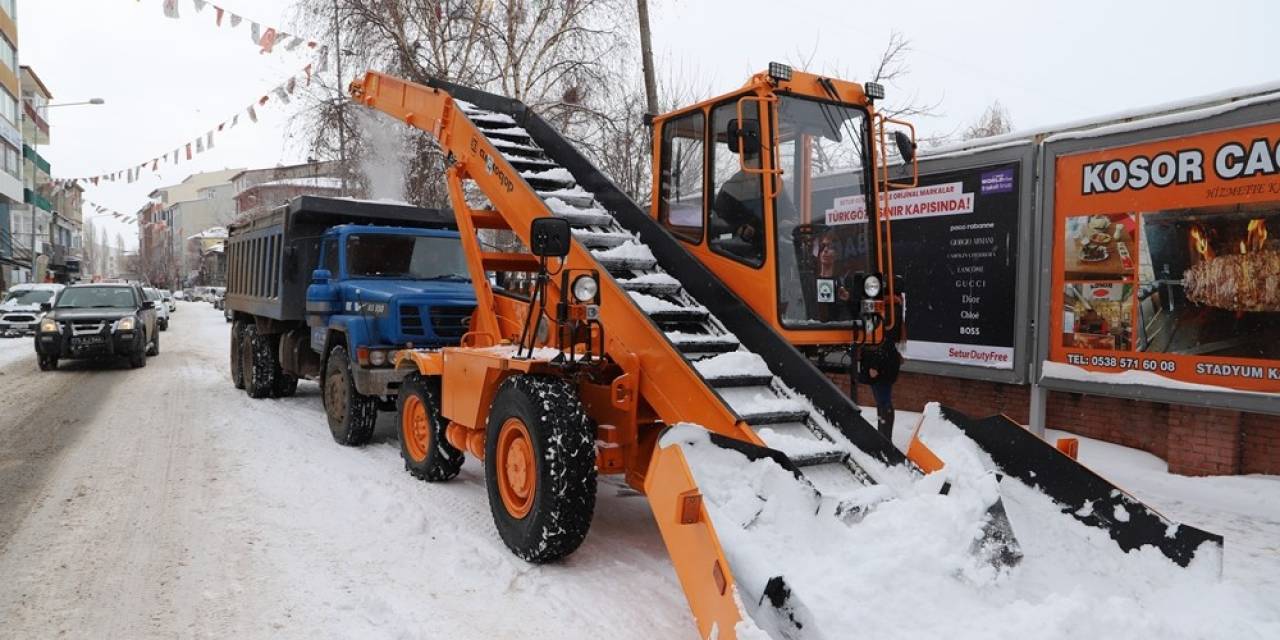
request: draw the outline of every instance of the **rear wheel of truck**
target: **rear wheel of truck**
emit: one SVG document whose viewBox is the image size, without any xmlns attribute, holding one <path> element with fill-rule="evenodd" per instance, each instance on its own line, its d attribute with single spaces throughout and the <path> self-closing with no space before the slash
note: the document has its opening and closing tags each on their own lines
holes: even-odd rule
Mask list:
<svg viewBox="0 0 1280 640">
<path fill-rule="evenodd" d="M 298 378 L 294 376 L 284 373 L 283 370 L 278 370 L 276 374 L 276 381 L 272 391 L 272 397 L 280 398 L 287 397 L 292 397 L 296 392 L 298 384 Z"/>
<path fill-rule="evenodd" d="M 537 375 L 517 375 L 509 378 L 501 385 L 490 408 L 485 443 L 485 469 L 490 509 L 500 537 L 514 554 L 528 562 L 543 563 L 563 558 L 578 548 L 587 535 L 595 505 L 596 483 L 595 434 L 583 409 L 574 384 L 563 379 Z"/>
<path fill-rule="evenodd" d="M 350 368 L 349 356 L 344 346 L 338 345 L 331 349 L 328 356 L 323 383 L 323 397 L 329 426 L 335 442 L 347 446 L 363 446 L 369 442 L 375 426 L 377 411 L 377 398 L 363 395 L 356 390 Z"/>
<path fill-rule="evenodd" d="M 241 342 L 243 338 L 244 322 L 237 319 L 232 325 L 230 335 L 230 375 L 236 389 L 244 389 L 245 387 L 241 357 Z"/>
<path fill-rule="evenodd" d="M 272 336 L 263 335 L 259 333 L 255 324 L 250 323 L 245 326 L 241 343 L 241 365 L 246 393 L 252 398 L 259 399 L 269 397 L 275 387 L 278 368 L 272 344 Z"/>
<path fill-rule="evenodd" d="M 439 377 L 424 378 L 417 374 L 410 374 L 402 383 L 398 398 L 398 411 L 401 451 L 406 470 L 415 477 L 428 482 L 437 482 L 450 480 L 458 474 L 464 461 L 464 454 L 448 442 L 445 436 L 446 423 L 440 413 L 441 385 Z"/>
</svg>

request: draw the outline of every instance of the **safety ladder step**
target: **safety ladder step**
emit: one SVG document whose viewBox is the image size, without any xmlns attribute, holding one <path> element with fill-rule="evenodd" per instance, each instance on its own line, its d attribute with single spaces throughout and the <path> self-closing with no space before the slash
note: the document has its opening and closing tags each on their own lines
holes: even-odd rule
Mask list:
<svg viewBox="0 0 1280 640">
<path fill-rule="evenodd" d="M 618 246 L 634 239 L 633 235 L 623 232 L 603 232 L 579 230 L 573 230 L 573 237 L 590 249 L 608 249 Z"/>
<path fill-rule="evenodd" d="M 503 154 L 507 161 L 519 172 L 536 172 L 559 168 L 561 166 L 548 160 Z"/>
<path fill-rule="evenodd" d="M 794 465 L 801 468 L 834 463 L 842 463 L 848 455 L 847 452 L 835 450 L 802 454 L 788 456 Z"/>
<path fill-rule="evenodd" d="M 656 322 L 699 322 L 705 320 L 709 317 L 709 313 L 705 308 L 697 307 L 691 308 L 672 308 L 649 311 L 647 315 Z"/>
<path fill-rule="evenodd" d="M 544 200 L 554 198 L 572 207 L 584 209 L 595 209 L 596 205 L 595 199 L 590 193 L 579 190 L 557 189 L 534 189 L 539 197 Z M 612 215 L 605 215 L 611 223 L 613 220 Z"/>
<path fill-rule="evenodd" d="M 509 125 L 498 125 L 477 123 L 480 129 L 491 141 L 496 139 L 509 141 L 524 146 L 533 146 L 533 141 L 525 130 Z"/>
<path fill-rule="evenodd" d="M 647 271 L 653 269 L 657 263 L 655 258 L 608 256 L 595 255 L 596 259 L 606 270 L 611 272 L 622 271 Z"/>
<path fill-rule="evenodd" d="M 784 410 L 782 411 L 768 411 L 741 415 L 741 418 L 751 426 L 762 426 L 776 424 L 803 422 L 809 417 L 809 413 L 804 410 Z"/>
<path fill-rule="evenodd" d="M 741 388 L 759 386 L 769 386 L 772 382 L 772 376 L 760 375 L 729 375 L 727 376 L 719 376 L 707 379 L 707 382 L 714 388 Z"/>
<path fill-rule="evenodd" d="M 677 332 L 667 332 L 667 337 L 681 352 L 686 354 L 723 353 L 735 351 L 739 348 L 740 344 L 733 336 L 717 336 L 698 334 L 689 334 Z"/>
<path fill-rule="evenodd" d="M 610 215 L 602 213 L 595 213 L 587 211 L 578 212 L 565 210 L 553 210 L 552 212 L 555 216 L 566 219 L 572 227 L 576 228 L 597 227 L 607 226 L 613 223 L 613 219 Z"/>
</svg>

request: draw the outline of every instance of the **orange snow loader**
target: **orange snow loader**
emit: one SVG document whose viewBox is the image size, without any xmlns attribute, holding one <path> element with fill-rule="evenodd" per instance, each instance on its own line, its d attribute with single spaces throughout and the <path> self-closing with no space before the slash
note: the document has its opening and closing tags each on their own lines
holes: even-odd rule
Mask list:
<svg viewBox="0 0 1280 640">
<path fill-rule="evenodd" d="M 807 610 L 788 586 L 785 560 L 757 563 L 750 571 L 730 565 L 685 450 L 662 439 L 693 424 L 712 446 L 754 461 L 773 460 L 848 523 L 876 506 L 864 498 L 891 474 L 932 472 L 945 463 L 917 441 L 909 460 L 861 416 L 859 408 L 798 349 L 880 341 L 896 322 L 890 228 L 884 211 L 890 189 L 915 184 L 913 129 L 875 110 L 884 89 L 796 71 L 775 63 L 736 91 L 653 119 L 653 207 L 643 210 L 536 113 L 514 100 L 434 79 L 424 86 L 372 71 L 350 85 L 352 99 L 431 134 L 444 152 L 448 187 L 478 303 L 459 347 L 399 351 L 395 365 L 411 370 L 399 393 L 400 441 L 406 469 L 428 482 L 456 477 L 466 454 L 483 460 L 490 507 L 498 534 L 515 555 L 531 562 L 557 561 L 582 544 L 592 519 L 598 474 L 615 474 L 648 498 L 702 637 L 732 638 L 745 617 L 774 637 L 806 638 Z M 1027 433 L 992 457 L 1056 454 L 1061 458 L 1011 466 L 1007 472 L 1027 481 L 1043 463 L 1063 471 L 1063 480 L 1034 480 L 1069 509 L 1077 498 L 1108 499 L 1109 488 L 1079 484 L 1080 466 Z M 1168 521 L 1146 510 L 1153 520 L 1127 539 L 1156 545 L 1182 564 L 1206 534 L 1185 526 L 1167 537 Z M 981 548 L 995 565 L 1015 565 L 1021 553 L 998 500 L 990 508 Z M 984 439 L 1027 432 L 1003 418 L 977 422 L 950 412 L 952 422 Z M 837 274 L 822 254 L 835 242 L 846 257 Z M 832 214 L 850 224 L 829 225 Z"/>
</svg>

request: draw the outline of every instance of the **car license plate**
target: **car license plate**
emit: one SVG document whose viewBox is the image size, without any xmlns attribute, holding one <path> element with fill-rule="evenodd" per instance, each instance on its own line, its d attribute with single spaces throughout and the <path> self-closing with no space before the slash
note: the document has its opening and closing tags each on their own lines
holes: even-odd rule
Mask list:
<svg viewBox="0 0 1280 640">
<path fill-rule="evenodd" d="M 84 336 L 73 338 L 72 343 L 75 346 L 88 346 L 105 344 L 105 336 Z"/>
</svg>

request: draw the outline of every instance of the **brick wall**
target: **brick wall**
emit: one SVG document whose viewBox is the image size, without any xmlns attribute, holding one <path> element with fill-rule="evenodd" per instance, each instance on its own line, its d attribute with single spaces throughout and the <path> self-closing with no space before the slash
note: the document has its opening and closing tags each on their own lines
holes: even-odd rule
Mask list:
<svg viewBox="0 0 1280 640">
<path fill-rule="evenodd" d="M 1147 451 L 1167 461 L 1171 472 L 1187 475 L 1226 475 L 1248 473 L 1280 474 L 1280 417 L 1275 416 L 1071 393 L 1049 392 L 1046 410 L 1048 425 L 1084 436 Z M 920 411 L 927 402 L 938 402 L 975 417 L 1004 413 L 1024 425 L 1029 421 L 1030 387 L 903 372 L 894 388 L 894 405 L 899 410 Z M 859 386 L 859 404 L 874 405 L 869 389 Z M 831 375 L 838 386 L 848 390 L 848 376 Z"/>
</svg>

